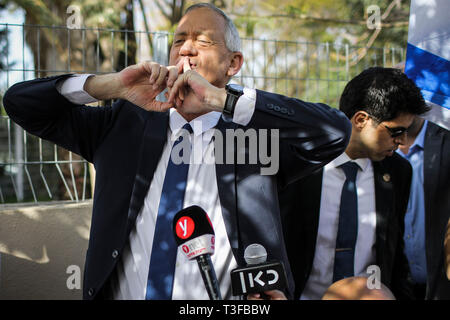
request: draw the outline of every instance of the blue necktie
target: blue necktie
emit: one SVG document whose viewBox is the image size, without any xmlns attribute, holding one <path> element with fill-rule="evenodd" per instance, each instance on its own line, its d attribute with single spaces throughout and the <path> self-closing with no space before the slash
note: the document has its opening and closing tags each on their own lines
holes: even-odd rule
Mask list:
<svg viewBox="0 0 450 320">
<path fill-rule="evenodd" d="M 177 246 L 173 235 L 172 226 L 172 220 L 176 213 L 182 209 L 187 181 L 187 176 L 189 168 L 189 162 L 183 161 L 177 165 L 172 159 L 179 156 L 188 159 L 190 158 L 186 155 L 183 156 L 183 150 L 190 152 L 191 143 L 188 144 L 189 148 L 185 148 L 186 145 L 181 145 L 180 154 L 172 154 L 175 147 L 182 141 L 189 141 L 187 134 L 182 135 L 174 142 L 165 177 L 157 217 L 154 236 L 147 284 L 146 297 L 147 300 L 170 300 L 172 296 L 173 283 L 177 251 Z M 182 128 L 192 134 L 192 127 L 187 123 Z"/>
<path fill-rule="evenodd" d="M 354 260 L 355 248 L 358 230 L 358 210 L 356 184 L 356 178 L 358 166 L 355 162 L 347 162 L 340 167 L 344 170 L 346 177 L 342 190 L 339 214 L 339 222 L 336 243 L 335 259 L 334 264 L 333 283 L 341 279 L 354 276 Z"/>
</svg>

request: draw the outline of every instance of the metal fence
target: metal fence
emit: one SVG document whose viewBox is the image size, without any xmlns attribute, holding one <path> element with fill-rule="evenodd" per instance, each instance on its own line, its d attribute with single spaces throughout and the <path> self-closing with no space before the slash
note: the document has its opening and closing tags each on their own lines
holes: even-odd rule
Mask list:
<svg viewBox="0 0 450 320">
<path fill-rule="evenodd" d="M 5 37 L 0 40 L 0 67 L 0 95 L 4 94 L 7 88 L 19 81 L 71 72 L 100 74 L 120 70 L 128 65 L 149 59 L 167 64 L 171 34 L 164 32 L 149 33 L 138 31 L 99 29 L 71 29 L 64 27 L 9 24 L 0 24 L 0 30 L 5 30 Z M 404 60 L 404 48 L 365 48 L 339 44 L 242 38 L 242 49 L 245 61 L 242 69 L 232 81 L 250 87 L 278 93 L 308 101 L 321 102 L 337 107 L 340 94 L 348 81 L 364 69 L 371 66 L 392 66 Z M 95 173 L 85 160 L 74 154 L 25 132 L 8 118 L 2 105 L 0 119 L 0 203 L 33 202 L 60 200 L 84 200 L 91 197 Z M 101 106 L 111 102 L 99 102 Z"/>
</svg>

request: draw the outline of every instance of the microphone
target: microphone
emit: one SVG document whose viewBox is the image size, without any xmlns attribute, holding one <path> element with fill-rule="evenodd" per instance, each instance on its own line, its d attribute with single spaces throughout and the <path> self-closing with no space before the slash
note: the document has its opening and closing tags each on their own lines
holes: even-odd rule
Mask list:
<svg viewBox="0 0 450 320">
<path fill-rule="evenodd" d="M 215 244 L 215 236 L 212 224 L 206 212 L 201 207 L 193 205 L 180 211 L 174 216 L 173 223 L 173 229 L 176 242 L 178 246 L 189 260 L 196 259 L 210 300 L 222 300 L 218 282 L 214 268 L 212 264 L 210 256 L 214 254 Z"/>
<path fill-rule="evenodd" d="M 281 262 L 266 262 L 267 258 L 267 253 L 265 248 L 259 244 L 251 244 L 244 250 L 244 258 L 247 264 L 246 267 L 237 268 L 231 271 L 232 289 L 233 295 L 236 296 L 253 293 L 263 293 L 264 291 L 277 289 L 282 291 L 287 285 L 287 279 L 284 267 Z"/>
</svg>

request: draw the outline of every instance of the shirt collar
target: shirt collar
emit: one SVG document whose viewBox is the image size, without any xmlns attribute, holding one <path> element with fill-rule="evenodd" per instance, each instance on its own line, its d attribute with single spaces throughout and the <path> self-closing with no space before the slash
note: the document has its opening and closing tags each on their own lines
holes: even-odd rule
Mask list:
<svg viewBox="0 0 450 320">
<path fill-rule="evenodd" d="M 344 152 L 342 154 L 329 163 L 329 165 L 335 168 L 339 167 L 340 166 L 347 162 L 351 161 L 357 164 L 362 171 L 366 170 L 370 162 L 368 158 L 360 158 L 353 160 Z"/>
<path fill-rule="evenodd" d="M 202 134 L 208 130 L 216 126 L 220 118 L 221 114 L 220 112 L 212 111 L 198 117 L 193 120 L 189 122 L 193 130 L 194 135 L 198 136 Z M 171 136 L 176 136 L 181 128 L 188 122 L 178 113 L 176 109 L 172 108 L 171 107 L 169 117 L 169 125 L 171 132 Z"/>
</svg>

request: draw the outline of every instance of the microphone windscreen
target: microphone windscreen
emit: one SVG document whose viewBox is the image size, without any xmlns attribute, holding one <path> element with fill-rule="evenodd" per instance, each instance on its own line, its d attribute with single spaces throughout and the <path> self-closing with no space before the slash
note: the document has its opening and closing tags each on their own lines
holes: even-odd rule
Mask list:
<svg viewBox="0 0 450 320">
<path fill-rule="evenodd" d="M 247 264 L 250 265 L 261 264 L 266 262 L 267 258 L 267 252 L 265 248 L 261 245 L 257 243 L 255 243 L 248 246 L 247 247 L 244 252 L 244 258 Z"/>
<path fill-rule="evenodd" d="M 213 226 L 206 212 L 201 207 L 193 205 L 178 212 L 173 219 L 173 229 L 175 240 L 178 246 L 181 246 L 181 248 L 188 259 L 192 259 L 200 255 L 207 254 L 213 254 L 215 247 L 215 240 Z"/>
<path fill-rule="evenodd" d="M 252 293 L 262 293 L 268 290 L 272 290 L 276 289 L 281 290 L 285 289 L 287 285 L 287 279 L 283 263 L 277 261 L 267 262 L 267 251 L 262 245 L 255 243 L 247 247 L 244 252 L 244 258 L 247 264 L 247 266 L 237 268 L 232 270 L 230 274 L 231 278 L 233 295 L 236 296 Z"/>
</svg>

